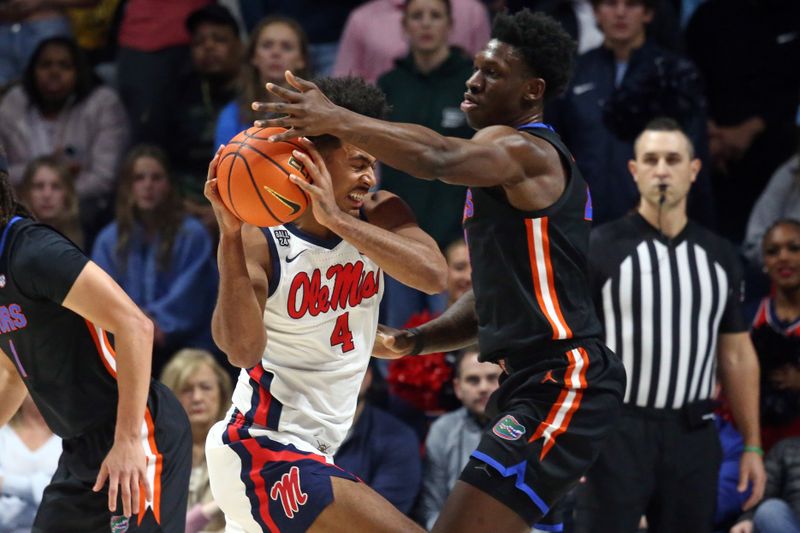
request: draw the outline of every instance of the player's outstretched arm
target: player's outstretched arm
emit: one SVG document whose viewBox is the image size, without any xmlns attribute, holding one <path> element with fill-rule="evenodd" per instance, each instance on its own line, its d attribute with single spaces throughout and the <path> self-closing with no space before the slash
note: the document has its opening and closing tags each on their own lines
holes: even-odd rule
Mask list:
<svg viewBox="0 0 800 533">
<path fill-rule="evenodd" d="M 16 412 L 24 400 L 27 390 L 17 370 L 5 354 L 0 354 L 0 426 L 6 425 Z"/>
<path fill-rule="evenodd" d="M 426 233 L 420 229 L 410 208 L 396 195 L 383 191 L 368 194 L 364 199 L 363 212 L 367 218 L 366 222 L 342 211 L 334 199 L 331 177 L 326 167 L 324 159 L 311 142 L 303 138 L 301 142 L 309 154 L 296 151 L 292 154 L 302 162 L 308 173 L 309 182 L 297 176 L 291 176 L 292 181 L 308 193 L 312 200 L 313 213 L 318 222 L 327 227 L 374 261 L 388 274 L 400 282 L 429 294 L 436 294 L 446 289 L 447 267 L 445 259 L 434 240 Z"/>
<path fill-rule="evenodd" d="M 267 340 L 266 333 L 262 320 L 268 292 L 268 277 L 266 269 L 269 262 L 268 246 L 264 237 L 257 228 L 244 224 L 229 211 L 222 201 L 217 188 L 216 168 L 222 146 L 210 163 L 204 193 L 212 205 L 220 230 L 220 240 L 218 250 L 218 268 L 220 276 L 218 296 L 212 318 L 212 337 L 234 366 L 241 368 L 249 368 L 256 365 L 263 355 Z"/>
<path fill-rule="evenodd" d="M 99 491 L 108 479 L 109 485 L 109 510 L 116 513 L 117 495 L 121 496 L 123 514 L 128 517 L 139 509 L 139 500 L 146 496 L 139 491 L 140 484 L 145 486 L 148 500 L 151 492 L 145 477 L 146 460 L 141 442 L 141 431 L 150 381 L 154 327 L 152 322 L 136 305 L 113 279 L 95 264 L 89 261 L 80 273 L 61 304 L 101 328 L 112 333 L 115 341 L 118 401 L 114 443 L 102 464 L 94 489 Z"/>
<path fill-rule="evenodd" d="M 298 78 L 287 71 L 286 78 L 296 91 L 268 83 L 268 90 L 283 100 L 278 102 L 257 102 L 252 105 L 255 110 L 286 115 L 275 119 L 256 121 L 256 125 L 292 128 L 288 132 L 275 136 L 275 141 L 293 137 L 330 134 L 367 151 L 381 161 L 404 172 L 423 179 L 439 179 L 448 183 L 484 187 L 517 183 L 526 177 L 549 173 L 551 162 L 544 149 L 531 142 L 513 128 L 506 126 L 493 126 L 482 129 L 470 140 L 443 136 L 432 130 L 419 125 L 396 123 L 366 117 L 335 105 L 311 82 Z"/>
<path fill-rule="evenodd" d="M 384 326 L 379 326 L 373 350 L 374 357 L 388 359 L 394 359 L 409 355 L 425 354 L 450 351 L 460 349 L 476 343 L 477 339 L 478 322 L 475 310 L 475 299 L 473 291 L 469 290 L 462 295 L 456 302 L 441 315 L 435 319 L 417 328 L 398 330 Z"/>
</svg>

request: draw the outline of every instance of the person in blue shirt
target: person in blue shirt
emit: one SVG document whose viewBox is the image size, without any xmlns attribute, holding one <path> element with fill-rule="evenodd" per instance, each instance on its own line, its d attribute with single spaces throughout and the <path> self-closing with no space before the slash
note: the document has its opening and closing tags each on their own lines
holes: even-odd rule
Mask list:
<svg viewBox="0 0 800 533">
<path fill-rule="evenodd" d="M 156 146 L 140 145 L 130 152 L 122 166 L 117 197 L 116 220 L 102 230 L 94 243 L 92 259 L 111 276 L 155 323 L 153 374 L 158 375 L 167 355 L 182 347 L 194 347 L 215 350 L 210 333 L 210 322 L 215 300 L 218 275 L 214 261 L 212 240 L 204 226 L 198 220 L 184 213 L 178 189 L 170 176 L 166 155 Z"/>
</svg>

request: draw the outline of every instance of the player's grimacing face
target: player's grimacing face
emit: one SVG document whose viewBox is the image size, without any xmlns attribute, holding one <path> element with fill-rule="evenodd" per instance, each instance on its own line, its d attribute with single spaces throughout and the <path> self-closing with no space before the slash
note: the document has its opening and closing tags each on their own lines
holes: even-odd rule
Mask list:
<svg viewBox="0 0 800 533">
<path fill-rule="evenodd" d="M 522 59 L 515 51 L 513 47 L 496 39 L 492 39 L 474 58 L 474 72 L 466 82 L 467 91 L 461 104 L 461 109 L 465 114 L 469 125 L 476 130 L 489 126 L 502 124 L 507 125 L 515 123 L 523 112 L 522 105 L 526 79 L 528 71 Z"/>
<path fill-rule="evenodd" d="M 454 392 L 463 405 L 471 412 L 479 416 L 483 416 L 490 396 L 498 388 L 501 371 L 500 367 L 493 363 L 479 363 L 477 353 L 469 353 L 460 362 L 460 376 L 454 379 Z"/>
<path fill-rule="evenodd" d="M 376 159 L 366 152 L 350 144 L 343 143 L 341 147 L 323 154 L 327 168 L 331 176 L 332 185 L 335 199 L 340 209 L 354 216 L 358 216 L 365 196 L 376 183 L 375 173 Z"/>
</svg>

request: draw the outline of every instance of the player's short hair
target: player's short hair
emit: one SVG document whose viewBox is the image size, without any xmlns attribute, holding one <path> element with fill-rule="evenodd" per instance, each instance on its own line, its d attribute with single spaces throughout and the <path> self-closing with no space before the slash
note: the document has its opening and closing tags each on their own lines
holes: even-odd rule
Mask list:
<svg viewBox="0 0 800 533">
<path fill-rule="evenodd" d="M 497 14 L 492 29 L 492 38 L 512 46 L 519 52 L 531 73 L 545 80 L 545 100 L 558 96 L 567 87 L 572 73 L 576 49 L 576 43 L 557 21 L 542 13 L 535 13 L 526 8 L 512 15 L 506 14 Z"/>
<path fill-rule="evenodd" d="M 390 109 L 384 93 L 377 87 L 368 83 L 360 77 L 323 77 L 313 81 L 325 95 L 335 104 L 354 112 L 371 118 L 384 119 L 388 114 Z M 336 137 L 328 134 L 309 138 L 320 151 L 327 151 L 339 148 L 342 142 Z"/>
<path fill-rule="evenodd" d="M 453 370 L 454 374 L 453 375 L 454 378 L 461 378 L 462 370 L 462 364 L 464 360 L 467 356 L 471 356 L 480 353 L 479 345 L 475 344 L 461 349 L 455 352 L 455 360 Z"/>
<path fill-rule="evenodd" d="M 636 156 L 636 150 L 640 139 L 644 133 L 649 131 L 664 132 L 672 132 L 681 134 L 685 138 L 687 145 L 690 159 L 695 158 L 695 151 L 694 144 L 685 131 L 677 121 L 668 117 L 657 117 L 648 122 L 643 130 L 636 138 L 634 144 L 634 156 Z"/>
</svg>

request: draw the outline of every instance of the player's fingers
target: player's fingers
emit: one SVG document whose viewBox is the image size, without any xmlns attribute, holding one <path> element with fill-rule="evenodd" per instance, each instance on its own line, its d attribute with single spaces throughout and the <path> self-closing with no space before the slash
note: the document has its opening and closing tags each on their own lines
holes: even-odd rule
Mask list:
<svg viewBox="0 0 800 533">
<path fill-rule="evenodd" d="M 300 91 L 305 92 L 317 88 L 316 84 L 310 81 L 304 79 L 297 76 L 291 71 L 287 70 L 285 73 L 285 77 L 288 83 Z"/>
<path fill-rule="evenodd" d="M 310 183 L 306 180 L 296 175 L 292 174 L 289 177 L 290 180 L 306 192 L 310 194 L 315 195 L 319 194 L 322 190 Z"/>
<path fill-rule="evenodd" d="M 119 480 L 116 473 L 111 473 L 109 477 L 109 481 L 108 500 L 109 509 L 112 513 L 116 511 L 118 491 L 118 482 Z"/>
<path fill-rule="evenodd" d="M 325 171 L 324 162 L 316 161 L 307 153 L 297 150 L 293 150 L 292 154 L 295 158 L 299 159 L 313 179 L 312 182 L 317 183 L 322 179 Z"/>
<path fill-rule="evenodd" d="M 96 481 L 92 489 L 95 493 L 102 489 L 108 477 L 108 471 L 106 467 L 105 463 L 103 463 L 97 476 Z"/>
<path fill-rule="evenodd" d="M 266 86 L 267 90 L 287 102 L 297 103 L 302 100 L 302 96 L 299 92 L 277 85 L 273 83 L 267 83 Z"/>
<path fill-rule="evenodd" d="M 146 501 L 152 501 L 153 499 L 152 488 L 144 472 L 140 477 L 140 482 L 143 487 Z"/>
<path fill-rule="evenodd" d="M 125 474 L 121 478 L 119 483 L 123 510 L 123 515 L 127 517 L 131 517 L 131 481 L 129 475 Z"/>
<path fill-rule="evenodd" d="M 132 512 L 135 514 L 138 510 L 140 506 L 140 491 L 139 476 L 138 472 L 134 472 L 131 476 L 130 480 L 130 484 L 131 502 Z"/>
<path fill-rule="evenodd" d="M 326 170 L 326 165 L 323 157 L 319 151 L 316 147 L 311 141 L 304 137 L 299 137 L 301 138 L 296 139 L 303 147 L 309 154 L 316 165 L 318 167 L 322 170 Z"/>
<path fill-rule="evenodd" d="M 292 127 L 286 131 L 282 133 L 270 136 L 268 140 L 271 142 L 282 142 L 302 135 L 301 131 L 294 127 Z M 275 120 L 280 120 L 279 118 Z"/>
</svg>

